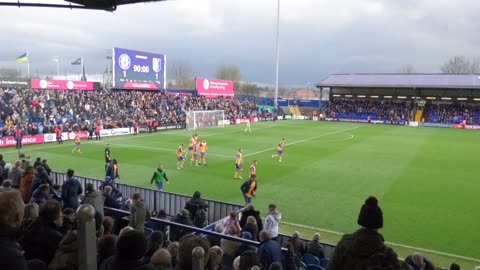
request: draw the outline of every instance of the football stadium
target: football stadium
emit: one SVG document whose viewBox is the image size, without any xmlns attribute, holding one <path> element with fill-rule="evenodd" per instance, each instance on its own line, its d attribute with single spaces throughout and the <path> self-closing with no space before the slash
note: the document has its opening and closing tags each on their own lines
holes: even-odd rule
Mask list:
<svg viewBox="0 0 480 270">
<path fill-rule="evenodd" d="M 478 213 L 480 182 L 476 181 L 480 134 L 480 74 L 414 73 L 336 73 L 317 78 L 313 98 L 281 96 L 278 90 L 278 71 L 275 91 L 257 96 L 239 91 L 241 82 L 222 78 L 192 77 L 190 89 L 179 89 L 170 83 L 166 54 L 114 47 L 107 54 L 108 67 L 103 81 L 87 80 L 83 56 L 71 63 L 82 67 L 81 78 L 74 80 L 30 75 L 14 78 L 0 78 L 0 269 L 104 270 L 175 269 L 246 269 L 327 270 L 348 269 L 479 269 L 480 217 Z M 120 5 L 136 3 L 131 1 L 97 4 L 86 1 L 75 7 L 114 11 Z M 27 52 L 16 58 L 18 63 L 29 63 L 31 54 Z"/>
</svg>

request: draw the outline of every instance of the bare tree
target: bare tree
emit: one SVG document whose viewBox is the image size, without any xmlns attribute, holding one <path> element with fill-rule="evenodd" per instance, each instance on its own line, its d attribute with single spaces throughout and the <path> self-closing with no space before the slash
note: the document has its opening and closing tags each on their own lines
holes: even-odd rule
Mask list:
<svg viewBox="0 0 480 270">
<path fill-rule="evenodd" d="M 480 62 L 478 58 L 470 60 L 463 56 L 455 56 L 443 64 L 440 68 L 442 72 L 442 73 L 453 74 L 479 74 L 480 72 Z"/>
<path fill-rule="evenodd" d="M 257 84 L 248 83 L 244 83 L 240 85 L 240 89 L 237 90 L 237 92 L 248 95 L 257 96 L 259 96 L 262 89 L 262 88 L 257 85 Z"/>
<path fill-rule="evenodd" d="M 195 89 L 195 84 L 194 71 L 192 67 L 188 62 L 184 61 L 177 61 L 172 63 L 169 73 L 170 73 L 171 80 L 169 83 L 169 87 L 177 89 Z"/>
<path fill-rule="evenodd" d="M 21 77 L 21 73 L 20 71 L 15 69 L 2 67 L 1 69 L 0 67 L 0 77 L 6 79 L 14 80 L 15 79 L 20 79 Z"/>
<path fill-rule="evenodd" d="M 233 81 L 237 83 L 241 80 L 241 74 L 240 69 L 236 66 L 227 66 L 221 65 L 223 66 L 218 67 L 216 74 L 217 79 L 225 80 L 229 80 Z"/>
<path fill-rule="evenodd" d="M 416 71 L 415 67 L 411 64 L 406 64 L 401 67 L 401 73 L 406 74 L 411 74 L 416 73 Z"/>
</svg>

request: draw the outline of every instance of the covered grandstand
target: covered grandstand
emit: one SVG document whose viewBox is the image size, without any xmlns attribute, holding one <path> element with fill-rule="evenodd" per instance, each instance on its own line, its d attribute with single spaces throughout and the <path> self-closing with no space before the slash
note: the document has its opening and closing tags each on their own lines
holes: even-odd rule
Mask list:
<svg viewBox="0 0 480 270">
<path fill-rule="evenodd" d="M 395 121 L 399 124 L 410 121 L 417 122 L 429 122 L 439 124 L 458 124 L 465 120 L 472 124 L 480 124 L 480 75 L 466 74 L 331 74 L 316 85 L 321 90 L 330 90 L 330 103 L 329 112 L 337 118 L 364 120 L 368 118 L 388 121 L 393 118 L 404 121 Z M 359 104 L 352 106 L 345 106 L 340 104 Z M 385 106 L 385 110 L 378 109 Z"/>
</svg>

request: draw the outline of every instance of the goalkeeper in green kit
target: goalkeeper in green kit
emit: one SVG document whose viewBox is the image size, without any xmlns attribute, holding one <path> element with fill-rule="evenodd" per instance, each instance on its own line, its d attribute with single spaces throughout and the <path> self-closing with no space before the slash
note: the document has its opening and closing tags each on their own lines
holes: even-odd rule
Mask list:
<svg viewBox="0 0 480 270">
<path fill-rule="evenodd" d="M 163 164 L 159 164 L 157 169 L 154 173 L 151 179 L 151 183 L 152 185 L 155 180 L 158 190 L 162 191 L 163 189 L 163 183 L 164 179 L 168 184 L 169 181 L 167 177 L 166 173 L 164 169 Z"/>
</svg>

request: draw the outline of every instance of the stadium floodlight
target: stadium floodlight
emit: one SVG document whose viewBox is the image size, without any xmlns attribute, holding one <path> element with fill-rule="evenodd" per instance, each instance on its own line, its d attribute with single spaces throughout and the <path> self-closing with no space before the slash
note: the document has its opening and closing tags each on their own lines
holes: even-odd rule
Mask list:
<svg viewBox="0 0 480 270">
<path fill-rule="evenodd" d="M 19 1 L 15 2 L 0 2 L 0 6 L 28 7 L 35 7 L 56 8 L 77 9 L 100 10 L 112 12 L 116 10 L 118 6 L 139 3 L 167 1 L 168 0 L 66 0 L 66 2 L 71 2 L 68 4 L 62 4 L 44 3 L 38 2 L 40 3 L 23 3 Z"/>
<path fill-rule="evenodd" d="M 187 123 L 186 124 L 186 130 L 196 130 L 201 128 L 218 127 L 225 127 L 225 110 L 214 110 L 212 111 L 188 111 L 186 114 Z"/>
</svg>

